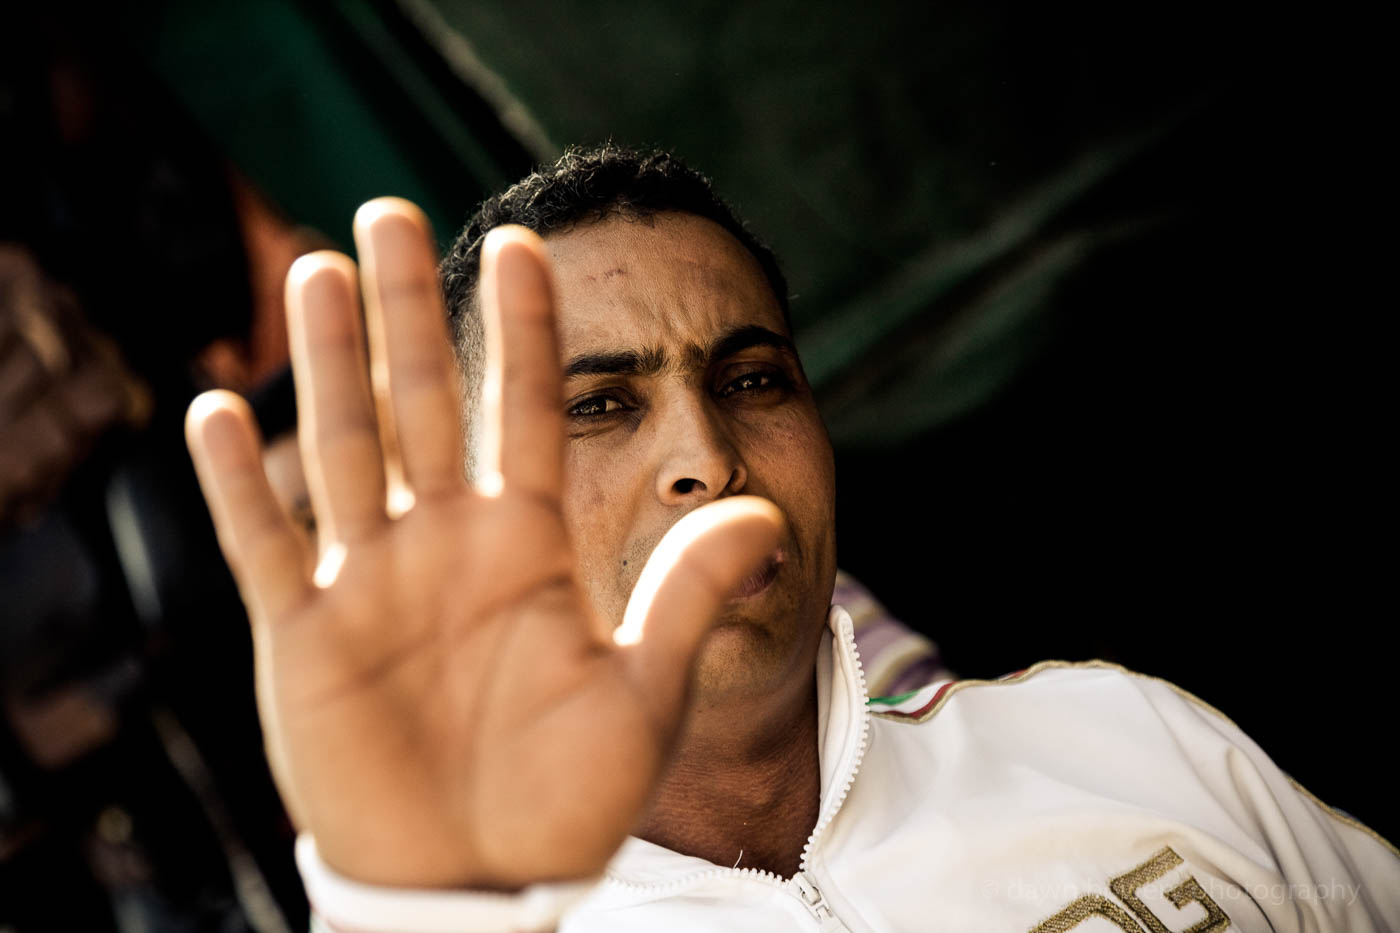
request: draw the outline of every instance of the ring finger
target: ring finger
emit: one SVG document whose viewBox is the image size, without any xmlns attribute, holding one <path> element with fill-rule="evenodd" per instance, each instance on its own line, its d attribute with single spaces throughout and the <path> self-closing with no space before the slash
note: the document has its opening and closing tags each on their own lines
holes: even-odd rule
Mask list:
<svg viewBox="0 0 1400 933">
<path fill-rule="evenodd" d="M 386 521 L 384 464 L 367 372 L 355 266 L 347 256 L 332 252 L 315 252 L 295 262 L 287 278 L 288 323 L 299 416 L 299 440 L 310 499 L 316 515 L 320 548 L 323 552 L 333 542 L 349 543 Z"/>
</svg>

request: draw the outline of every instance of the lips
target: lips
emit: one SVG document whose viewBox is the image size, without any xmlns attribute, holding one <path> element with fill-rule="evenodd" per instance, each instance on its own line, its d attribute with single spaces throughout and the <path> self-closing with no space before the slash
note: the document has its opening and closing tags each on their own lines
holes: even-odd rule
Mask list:
<svg viewBox="0 0 1400 933">
<path fill-rule="evenodd" d="M 774 581 L 784 560 L 784 554 L 780 549 L 771 556 L 753 573 L 740 582 L 735 588 L 731 595 L 730 599 L 743 599 L 756 596 L 765 591 Z"/>
</svg>

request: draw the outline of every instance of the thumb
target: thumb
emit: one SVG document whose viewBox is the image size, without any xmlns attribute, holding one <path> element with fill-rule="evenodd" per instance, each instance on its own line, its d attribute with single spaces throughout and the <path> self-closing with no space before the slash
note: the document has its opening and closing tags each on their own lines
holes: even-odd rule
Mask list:
<svg viewBox="0 0 1400 933">
<path fill-rule="evenodd" d="M 614 641 L 624 649 L 626 671 L 640 693 L 669 711 L 679 709 L 694 654 L 721 609 L 739 583 L 775 550 L 786 526 L 782 512 L 770 501 L 754 496 L 734 496 L 698 508 L 678 521 L 655 547 L 635 586 L 621 625 L 614 632 Z"/>
</svg>

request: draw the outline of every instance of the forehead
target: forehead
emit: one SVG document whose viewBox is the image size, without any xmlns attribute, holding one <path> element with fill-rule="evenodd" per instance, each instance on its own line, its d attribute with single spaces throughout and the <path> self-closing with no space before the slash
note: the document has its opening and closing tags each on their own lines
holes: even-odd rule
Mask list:
<svg viewBox="0 0 1400 933">
<path fill-rule="evenodd" d="M 559 334 L 564 355 L 628 346 L 664 349 L 703 344 L 738 327 L 758 325 L 784 335 L 788 332 L 779 305 L 756 259 L 730 234 L 714 222 L 690 214 L 665 213 L 646 218 L 614 217 L 550 237 L 545 241 L 554 262 Z"/>
</svg>

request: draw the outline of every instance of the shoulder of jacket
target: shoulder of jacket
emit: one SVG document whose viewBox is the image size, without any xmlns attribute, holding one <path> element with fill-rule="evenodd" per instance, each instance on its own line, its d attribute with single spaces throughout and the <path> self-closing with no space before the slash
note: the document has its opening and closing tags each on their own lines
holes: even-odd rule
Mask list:
<svg viewBox="0 0 1400 933">
<path fill-rule="evenodd" d="M 1351 815 L 1332 808 L 1280 769 L 1233 720 L 1205 701 L 1165 679 L 1135 672 L 1108 661 L 1045 661 L 993 680 L 950 680 L 936 683 L 904 696 L 869 700 L 871 717 L 908 725 L 930 724 L 950 702 L 974 701 L 977 707 L 973 715 L 987 725 L 989 716 L 1020 740 L 1035 744 L 1051 736 L 1059 740 L 1072 733 L 1104 736 L 1105 730 L 1149 743 L 1137 747 L 1171 756 L 1183 753 L 1176 741 L 1184 738 L 1195 748 L 1232 748 L 1244 753 L 1255 766 L 1274 775 L 1322 814 L 1374 840 L 1394 858 L 1400 858 L 1400 849 Z M 1202 774 L 1202 768 L 1193 765 L 1193 773 Z M 1167 733 L 1177 738 L 1167 742 Z"/>
<path fill-rule="evenodd" d="M 948 680 L 933 683 L 911 693 L 893 697 L 872 697 L 868 702 L 872 716 L 891 721 L 912 724 L 926 723 L 937 715 L 954 697 L 968 690 L 1019 688 L 1027 701 L 1033 701 L 1046 691 L 1072 684 L 1079 686 L 1096 679 L 1105 686 L 1131 684 L 1140 690 L 1161 694 L 1166 693 L 1236 728 L 1235 724 L 1216 708 L 1167 680 L 1133 671 L 1111 662 L 1096 660 L 1077 662 L 1048 660 L 995 679 Z"/>
</svg>

